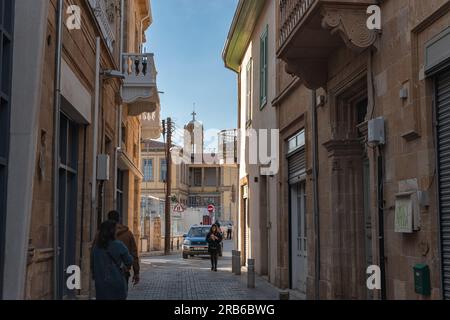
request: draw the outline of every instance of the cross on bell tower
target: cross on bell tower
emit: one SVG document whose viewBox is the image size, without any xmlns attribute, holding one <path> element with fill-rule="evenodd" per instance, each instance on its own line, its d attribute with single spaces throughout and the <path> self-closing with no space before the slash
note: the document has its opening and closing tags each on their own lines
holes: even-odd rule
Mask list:
<svg viewBox="0 0 450 320">
<path fill-rule="evenodd" d="M 193 104 L 193 112 L 191 114 L 193 117 L 193 121 L 196 121 L 196 117 L 197 113 L 195 112 L 195 108 L 196 106 L 194 102 Z"/>
<path fill-rule="evenodd" d="M 186 130 L 184 140 L 184 149 L 187 154 L 194 155 L 198 155 L 202 156 L 203 152 L 204 136 L 203 137 L 204 132 L 203 131 L 204 129 L 202 123 L 196 120 L 197 114 L 195 110 L 195 102 L 193 105 L 192 119 L 189 123 L 185 125 L 184 129 Z"/>
</svg>

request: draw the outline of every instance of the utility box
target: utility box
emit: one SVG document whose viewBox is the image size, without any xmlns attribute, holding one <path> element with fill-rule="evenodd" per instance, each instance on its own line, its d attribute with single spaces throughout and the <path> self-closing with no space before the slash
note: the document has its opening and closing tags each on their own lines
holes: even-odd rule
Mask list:
<svg viewBox="0 0 450 320">
<path fill-rule="evenodd" d="M 373 119 L 368 121 L 368 142 L 373 144 L 380 145 L 384 145 L 386 141 L 385 140 L 385 121 L 383 117 L 378 117 L 380 118 Z"/>
<path fill-rule="evenodd" d="M 97 156 L 97 180 L 102 181 L 109 181 L 110 177 L 109 178 L 110 166 L 110 159 L 109 155 L 105 154 L 101 154 Z"/>
<path fill-rule="evenodd" d="M 414 267 L 414 276 L 415 292 L 422 295 L 426 296 L 430 296 L 431 294 L 430 274 L 430 270 L 428 266 L 429 265 L 421 264 L 416 264 Z"/>
</svg>

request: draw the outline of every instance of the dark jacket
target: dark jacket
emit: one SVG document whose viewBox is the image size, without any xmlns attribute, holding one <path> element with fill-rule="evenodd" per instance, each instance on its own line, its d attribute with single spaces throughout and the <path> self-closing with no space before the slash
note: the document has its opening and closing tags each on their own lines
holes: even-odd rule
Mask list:
<svg viewBox="0 0 450 320">
<path fill-rule="evenodd" d="M 92 256 L 93 278 L 94 278 L 96 291 L 96 300 L 125 300 L 127 297 L 128 288 L 126 279 L 124 275 L 123 269 L 130 268 L 133 262 L 133 259 L 125 245 L 119 240 L 110 241 L 108 249 L 102 248 L 97 245 L 93 246 Z"/>
<path fill-rule="evenodd" d="M 116 229 L 116 240 L 122 241 L 129 251 L 129 252 L 133 259 L 133 269 L 134 275 L 139 275 L 140 270 L 138 250 L 134 235 L 127 226 L 121 224 L 117 224 Z M 93 244 L 93 248 L 98 240 L 98 234 L 97 234 Z"/>
<path fill-rule="evenodd" d="M 216 232 L 214 235 L 219 239 L 215 240 L 214 240 L 211 238 L 212 232 L 209 232 L 206 237 L 206 241 L 208 242 L 208 252 L 219 252 L 221 248 L 220 248 L 223 237 L 221 233 L 220 232 Z"/>
</svg>

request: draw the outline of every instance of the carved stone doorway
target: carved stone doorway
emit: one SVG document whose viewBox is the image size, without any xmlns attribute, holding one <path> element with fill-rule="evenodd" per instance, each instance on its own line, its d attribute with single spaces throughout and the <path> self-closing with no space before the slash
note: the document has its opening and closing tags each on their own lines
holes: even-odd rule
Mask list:
<svg viewBox="0 0 450 320">
<path fill-rule="evenodd" d="M 368 98 L 367 93 L 367 82 L 365 77 L 360 77 L 341 90 L 333 94 L 330 106 L 332 134 L 332 139 L 324 144 L 328 151 L 331 171 L 330 176 L 331 240 L 331 294 L 333 299 L 365 299 L 369 298 L 366 287 L 366 269 L 371 260 L 371 246 L 370 201 L 370 164 L 367 154 L 367 124 L 366 119 L 372 115 L 367 115 Z"/>
</svg>

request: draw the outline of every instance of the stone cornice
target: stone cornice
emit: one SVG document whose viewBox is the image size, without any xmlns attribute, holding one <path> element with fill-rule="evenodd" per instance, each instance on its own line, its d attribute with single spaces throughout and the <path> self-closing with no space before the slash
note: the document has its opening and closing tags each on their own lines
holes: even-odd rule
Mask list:
<svg viewBox="0 0 450 320">
<path fill-rule="evenodd" d="M 356 152 L 362 152 L 362 148 L 360 140 L 356 139 L 346 140 L 341 140 L 333 139 L 324 143 L 323 145 L 327 150 L 329 154 L 329 157 L 354 156 Z"/>
</svg>

